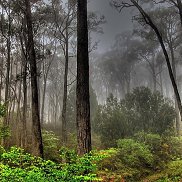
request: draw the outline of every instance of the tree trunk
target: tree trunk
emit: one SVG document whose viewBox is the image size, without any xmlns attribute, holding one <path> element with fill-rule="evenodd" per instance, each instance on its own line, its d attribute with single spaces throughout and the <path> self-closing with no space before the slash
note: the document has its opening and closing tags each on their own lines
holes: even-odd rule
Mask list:
<svg viewBox="0 0 182 182">
<path fill-rule="evenodd" d="M 5 117 L 4 122 L 5 125 L 9 125 L 8 110 L 9 100 L 8 102 L 10 90 L 10 71 L 11 59 L 10 55 L 11 51 L 11 45 L 10 34 L 9 37 L 7 39 L 7 64 L 6 75 L 5 90 L 5 101 L 6 113 Z"/>
<path fill-rule="evenodd" d="M 26 14 L 25 12 L 26 18 L 27 27 L 28 41 L 28 60 L 30 64 L 31 80 L 31 87 L 32 111 L 32 124 L 33 136 L 32 149 L 33 149 L 32 153 L 36 156 L 44 157 L 43 156 L 43 148 L 42 139 L 40 122 L 39 107 L 38 87 L 37 84 L 37 73 L 36 58 L 34 45 L 33 34 L 32 20 L 31 13 L 30 1 L 29 0 L 25 0 L 26 10 Z"/>
<path fill-rule="evenodd" d="M 0 63 L 1 67 L 0 72 L 1 79 L 0 77 L 0 105 L 2 101 L 2 96 L 3 82 L 3 73 L 4 59 L 2 55 L 1 65 Z"/>
<path fill-rule="evenodd" d="M 24 60 L 23 71 L 23 107 L 22 126 L 21 141 L 21 147 L 26 148 L 26 137 L 27 139 L 26 132 L 27 134 L 26 130 L 27 114 L 27 60 Z"/>
<path fill-rule="evenodd" d="M 162 73 L 162 64 L 160 64 L 159 69 L 159 73 L 160 87 L 160 91 L 162 95 L 164 95 L 163 86 Z"/>
<path fill-rule="evenodd" d="M 68 25 L 66 28 L 66 38 L 65 42 L 66 40 L 65 61 L 65 65 L 64 80 L 64 86 L 63 101 L 62 116 L 62 139 L 63 145 L 65 145 L 67 141 L 67 123 L 66 119 L 67 105 L 67 84 L 68 80 L 67 82 L 68 76 L 68 66 L 69 56 L 68 47 L 69 49 L 68 44 Z"/>
<path fill-rule="evenodd" d="M 88 36 L 87 15 L 87 1 L 77 0 L 77 53 L 77 86 L 76 99 L 77 113 L 76 117 L 77 125 L 77 136 L 78 144 L 77 151 L 79 155 L 82 155 L 91 151 L 91 136 L 90 115 L 90 108 L 89 87 L 89 64 L 88 43 Z"/>
</svg>

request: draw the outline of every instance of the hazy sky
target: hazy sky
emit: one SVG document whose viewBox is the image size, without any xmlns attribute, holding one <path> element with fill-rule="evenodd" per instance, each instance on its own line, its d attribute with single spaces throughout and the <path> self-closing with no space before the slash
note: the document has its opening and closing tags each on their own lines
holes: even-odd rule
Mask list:
<svg viewBox="0 0 182 182">
<path fill-rule="evenodd" d="M 98 49 L 99 52 L 104 52 L 108 50 L 111 46 L 114 40 L 116 34 L 120 33 L 132 28 L 133 25 L 132 20 L 131 9 L 125 9 L 120 13 L 113 8 L 109 5 L 109 0 L 90 0 L 88 5 L 88 9 L 91 11 L 96 11 L 105 16 L 107 23 L 104 25 L 103 26 L 104 33 L 105 34 L 96 36 L 96 39 L 99 39 L 100 41 Z"/>
</svg>

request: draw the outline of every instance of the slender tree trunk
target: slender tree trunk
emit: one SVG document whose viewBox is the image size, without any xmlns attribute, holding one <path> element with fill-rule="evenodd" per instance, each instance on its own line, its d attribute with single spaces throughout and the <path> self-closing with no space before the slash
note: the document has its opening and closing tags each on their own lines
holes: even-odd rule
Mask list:
<svg viewBox="0 0 182 182">
<path fill-rule="evenodd" d="M 68 42 L 68 26 L 66 29 L 66 43 L 65 58 L 65 64 L 64 79 L 64 86 L 63 101 L 62 116 L 62 139 L 63 145 L 65 145 L 67 141 L 67 123 L 66 119 L 67 107 L 67 87 L 68 83 L 67 85 L 68 80 L 67 82 L 68 76 L 68 65 L 69 61 Z"/>
<path fill-rule="evenodd" d="M 162 95 L 164 95 L 163 86 L 162 73 L 162 64 L 160 64 L 159 69 L 159 73 L 160 87 L 160 91 Z"/>
<path fill-rule="evenodd" d="M 46 89 L 47 85 L 47 81 L 46 80 L 48 79 L 44 80 L 44 83 L 42 97 L 42 101 L 41 114 L 41 125 L 43 128 L 44 118 L 44 113 L 45 101 Z"/>
<path fill-rule="evenodd" d="M 157 79 L 156 75 L 155 62 L 155 57 L 152 61 L 151 66 L 152 75 L 153 83 L 153 91 L 156 92 L 157 90 Z"/>
<path fill-rule="evenodd" d="M 45 103 L 46 90 L 47 86 L 47 81 L 48 75 L 51 65 L 52 61 L 51 61 L 48 66 L 46 71 L 45 68 L 45 64 L 44 67 L 44 84 L 43 88 L 42 101 L 41 116 L 41 125 L 43 126 L 44 119 L 44 115 Z"/>
<path fill-rule="evenodd" d="M 26 130 L 27 114 L 27 61 L 28 60 L 24 59 L 23 72 L 23 108 L 22 125 L 21 140 L 21 147 L 26 148 L 26 139 L 27 137 L 26 135 L 27 131 L 26 133 L 27 128 Z"/>
<path fill-rule="evenodd" d="M 36 58 L 34 45 L 33 34 L 32 22 L 31 11 L 30 2 L 29 0 L 25 0 L 26 10 L 26 20 L 27 26 L 28 44 L 28 60 L 30 64 L 31 80 L 32 107 L 32 124 L 33 136 L 32 149 L 33 149 L 32 153 L 37 156 L 43 157 L 43 148 L 42 139 L 40 122 L 39 107 L 39 98 L 38 94 L 37 77 L 37 71 Z"/>
<path fill-rule="evenodd" d="M 156 76 L 155 74 L 152 75 L 153 83 L 153 90 L 155 93 L 157 89 Z"/>
<path fill-rule="evenodd" d="M 87 1 L 77 0 L 77 53 L 77 86 L 76 99 L 77 113 L 76 117 L 77 125 L 77 135 L 78 145 L 77 149 L 79 155 L 82 155 L 91 151 L 91 136 L 90 115 L 90 108 L 89 87 L 89 64 L 88 43 L 88 36 L 87 15 Z"/>
<path fill-rule="evenodd" d="M 9 37 L 7 39 L 7 62 L 6 66 L 7 64 L 6 75 L 5 90 L 5 101 L 6 111 L 6 115 L 4 120 L 4 124 L 7 125 L 9 125 L 8 110 L 9 101 L 7 100 L 9 100 L 10 86 L 10 75 L 11 59 L 11 55 L 10 57 L 11 49 L 11 45 L 10 34 Z"/>
<path fill-rule="evenodd" d="M 16 122 L 16 132 L 17 130 L 16 134 L 17 140 L 16 138 L 16 143 L 19 147 L 23 147 L 21 145 L 21 136 L 23 131 L 22 130 L 22 124 L 21 126 L 22 122 L 21 124 L 22 119 L 21 112 L 21 97 L 22 85 L 22 81 L 21 79 L 19 86 L 17 100 L 17 109 L 15 124 Z M 21 71 L 22 73 L 22 70 Z"/>
<path fill-rule="evenodd" d="M 43 85 L 42 98 L 41 113 L 41 127 L 43 127 L 44 119 L 44 114 L 45 100 L 46 93 L 47 81 L 47 75 L 49 75 L 44 72 L 46 72 L 45 69 L 45 63 L 43 63 Z"/>
<path fill-rule="evenodd" d="M 3 81 L 3 73 L 4 59 L 2 55 L 1 65 L 0 63 L 1 67 L 0 72 L 1 73 L 0 77 L 1 75 L 0 82 L 0 105 L 2 101 L 2 95 Z"/>
</svg>

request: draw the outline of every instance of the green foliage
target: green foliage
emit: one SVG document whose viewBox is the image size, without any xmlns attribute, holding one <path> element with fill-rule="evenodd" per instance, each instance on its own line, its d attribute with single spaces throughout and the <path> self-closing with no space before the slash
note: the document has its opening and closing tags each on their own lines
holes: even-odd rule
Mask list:
<svg viewBox="0 0 182 182">
<path fill-rule="evenodd" d="M 133 181 L 133 182 L 138 180 L 143 176 L 147 175 L 151 173 L 151 169 L 154 161 L 153 155 L 148 146 L 143 143 L 140 143 L 132 139 L 121 139 L 123 140 L 118 140 L 118 148 L 114 150 L 113 154 L 109 157 L 100 162 L 100 175 L 105 176 L 108 180 L 112 175 L 116 180 L 117 181 L 121 181 L 123 178 L 127 181 Z"/>
<path fill-rule="evenodd" d="M 77 155 L 75 151 L 76 150 L 72 150 L 65 147 L 62 147 L 59 152 L 60 152 L 60 156 L 63 162 L 64 161 L 67 163 L 74 163 L 77 159 Z"/>
<path fill-rule="evenodd" d="M 137 133 L 142 131 L 154 133 L 162 135 L 162 134 L 166 133 L 166 130 L 172 130 L 173 128 L 174 120 L 175 116 L 175 112 L 171 102 L 167 99 L 162 96 L 159 92 L 152 93 L 149 88 L 140 87 L 133 90 L 133 92 L 126 95 L 125 99 L 120 101 L 112 95 L 108 98 L 106 104 L 101 107 L 100 105 L 94 121 L 93 129 L 101 136 L 101 140 L 103 144 L 107 147 L 116 147 L 116 140 L 122 138 L 134 136 Z"/>
<path fill-rule="evenodd" d="M 41 158 L 34 157 L 24 152 L 23 149 L 13 147 L 7 152 L 1 147 L 0 158 L 0 181 L 4 182 L 8 181 L 9 182 L 19 181 L 26 182 L 31 182 L 35 181 L 46 182 L 54 181 L 71 182 L 92 181 L 93 180 L 97 181 L 101 179 L 99 179 L 96 174 L 97 166 L 97 162 L 107 156 L 102 153 L 94 152 L 85 155 L 79 158 L 74 151 L 70 151 L 67 149 L 61 149 L 60 154 L 61 152 L 61 157 L 65 163 L 56 163 L 49 160 L 44 160 Z"/>
<path fill-rule="evenodd" d="M 0 104 L 0 139 L 2 139 L 10 136 L 10 130 L 8 126 L 4 126 L 3 123 L 2 117 L 4 117 L 6 112 L 6 108 L 4 104 Z"/>
<path fill-rule="evenodd" d="M 127 118 L 130 124 L 131 131 L 128 131 L 132 134 L 141 131 L 156 133 L 161 134 L 165 132 L 168 129 L 172 128 L 174 123 L 173 122 L 175 118 L 175 112 L 171 102 L 167 99 L 162 96 L 159 92 L 156 92 L 152 93 L 150 89 L 145 87 L 139 87 L 135 89 L 134 88 L 133 92 L 126 95 L 125 99 L 121 101 L 122 106 L 125 108 L 125 112 L 127 116 Z"/>
<path fill-rule="evenodd" d="M 136 141 L 143 143 L 148 146 L 154 157 L 154 166 L 152 166 L 156 169 L 161 169 L 165 168 L 167 163 L 172 160 L 175 160 L 182 157 L 182 138 L 172 136 L 168 135 L 164 135 L 160 136 L 159 134 L 155 134 L 142 132 L 138 132 L 134 137 Z"/>
<path fill-rule="evenodd" d="M 3 123 L 2 119 L 1 121 L 0 119 L 0 139 L 2 139 L 10 136 L 10 130 L 8 126 L 4 126 Z"/>
<path fill-rule="evenodd" d="M 177 179 L 181 179 L 182 169 L 181 163 L 182 157 L 182 137 L 175 137 L 171 135 L 166 135 L 168 134 L 162 135 L 142 132 L 138 132 L 132 139 L 122 139 L 118 140 L 118 147 L 114 151 L 110 157 L 106 158 L 102 161 L 101 161 L 99 166 L 100 170 L 99 175 L 104 176 L 109 181 L 110 178 L 114 177 L 115 181 L 120 181 L 124 179 L 131 182 L 141 181 L 143 179 L 156 182 L 158 179 L 160 182 L 167 181 L 180 181 Z"/>
<path fill-rule="evenodd" d="M 146 178 L 148 180 L 151 182 L 180 182 L 182 179 L 182 160 L 174 160 L 176 161 L 172 161 L 168 163 L 167 168 L 160 172 L 161 173 L 154 174 Z"/>
<path fill-rule="evenodd" d="M 43 130 L 42 133 L 43 142 L 44 150 L 44 155 L 45 159 L 49 159 L 54 161 L 58 160 L 59 156 L 59 142 L 60 138 L 59 140 L 58 136 L 55 135 L 54 132 L 50 131 Z"/>
<path fill-rule="evenodd" d="M 153 155 L 149 149 L 148 146 L 142 143 L 137 142 L 132 139 L 123 139 L 118 141 L 118 156 L 124 164 L 130 167 L 134 167 L 151 166 L 153 162 Z"/>
<path fill-rule="evenodd" d="M 124 114 L 123 109 L 117 99 L 112 95 L 110 95 L 110 96 L 107 100 L 106 104 L 103 106 L 99 106 L 96 116 L 94 120 L 93 128 L 101 137 L 101 142 L 107 147 L 115 147 L 116 145 L 116 140 L 117 140 L 124 137 L 126 134 L 126 130 L 127 126 L 126 119 Z"/>
<path fill-rule="evenodd" d="M 3 117 L 5 115 L 6 109 L 5 105 L 1 104 L 0 105 L 0 117 Z"/>
</svg>

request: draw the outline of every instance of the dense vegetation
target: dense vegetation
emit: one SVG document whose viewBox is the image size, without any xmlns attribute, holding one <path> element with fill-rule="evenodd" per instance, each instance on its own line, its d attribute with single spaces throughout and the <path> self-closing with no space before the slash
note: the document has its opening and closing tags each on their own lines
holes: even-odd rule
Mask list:
<svg viewBox="0 0 182 182">
<path fill-rule="evenodd" d="M 120 101 L 112 95 L 108 98 L 105 105 L 100 106 L 94 120 L 93 129 L 101 136 L 101 140 L 103 144 L 107 147 L 112 147 L 116 146 L 116 140 L 126 137 L 131 137 L 136 133 L 142 131 L 159 134 L 165 133 L 167 129 L 172 129 L 174 125 L 175 112 L 172 103 L 169 99 L 164 98 L 159 92 L 152 93 L 150 89 L 144 87 L 140 87 L 133 90 L 133 92 L 126 95 L 125 99 Z"/>
<path fill-rule="evenodd" d="M 129 182 L 144 181 L 155 181 L 160 182 L 173 181 L 179 182 L 182 178 L 182 137 L 175 137 L 175 130 L 173 129 L 174 111 L 172 103 L 157 92 L 153 94 L 148 88 L 142 87 L 134 89 L 132 93 L 128 94 L 123 100 L 119 101 L 112 95 L 107 99 L 107 103 L 103 106 L 99 106 L 92 123 L 95 132 L 93 142 L 95 139 L 94 146 L 99 149 L 90 153 L 80 157 L 76 154 L 75 145 L 75 141 L 69 140 L 68 148 L 61 146 L 60 139 L 55 133 L 51 131 L 43 130 L 44 159 L 30 155 L 20 148 L 12 147 L 8 150 L 1 147 L 0 154 L 0 181 L 20 181 L 24 182 L 43 181 L 68 181 L 72 182 L 91 181 L 125 181 Z M 7 132 L 2 132 L 5 129 L 1 128 L 1 138 L 8 137 Z M 1 117 L 5 114 L 4 106 L 1 106 Z M 138 127 L 135 131 L 132 126 L 136 124 Z M 140 103 L 144 98 L 146 102 L 144 105 Z M 143 121 L 148 129 L 143 128 Z M 99 150 L 104 147 L 104 150 Z"/>
<path fill-rule="evenodd" d="M 19 148 L 11 147 L 9 151 L 5 151 L 2 147 L 1 149 L 0 158 L 0 181 L 5 182 L 9 181 L 10 182 L 18 181 L 27 182 L 39 181 L 42 182 L 58 181 L 71 182 L 77 182 L 95 180 L 100 180 L 96 175 L 96 161 L 101 160 L 104 155 L 98 154 L 88 154 L 82 157 L 78 157 L 74 151 L 68 150 L 64 148 L 60 150 L 60 155 L 59 160 L 63 162 L 57 163 L 53 162 L 49 160 L 44 160 L 41 158 L 34 157 L 29 154 L 26 154 L 23 150 Z"/>
</svg>

